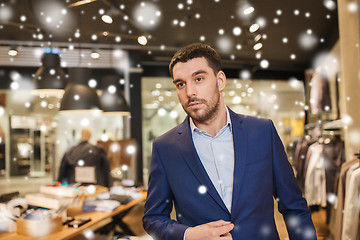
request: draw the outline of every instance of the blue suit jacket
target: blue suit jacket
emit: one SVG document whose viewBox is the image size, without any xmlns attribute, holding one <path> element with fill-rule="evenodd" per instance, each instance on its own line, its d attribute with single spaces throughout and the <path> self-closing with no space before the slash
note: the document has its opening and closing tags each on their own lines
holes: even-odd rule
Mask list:
<svg viewBox="0 0 360 240">
<path fill-rule="evenodd" d="M 233 239 L 257 240 L 262 239 L 279 239 L 274 220 L 274 207 L 273 196 L 278 200 L 279 211 L 283 214 L 289 234 L 290 239 L 316 239 L 316 234 L 306 202 L 302 196 L 293 174 L 281 141 L 271 120 L 263 119 L 236 114 L 229 109 L 232 124 L 235 160 L 232 203 L 231 214 L 227 209 L 207 174 L 198 156 L 192 140 L 188 117 L 184 122 L 155 140 L 153 144 L 153 149 L 147 199 L 145 206 L 145 213 L 143 219 L 144 228 L 155 239 L 182 240 L 186 228 L 222 219 L 234 223 L 235 227 L 231 232 Z M 174 202 L 176 212 L 177 221 L 169 219 Z M 199 193 L 199 186 L 205 186 L 208 191 L 204 194 Z"/>
</svg>

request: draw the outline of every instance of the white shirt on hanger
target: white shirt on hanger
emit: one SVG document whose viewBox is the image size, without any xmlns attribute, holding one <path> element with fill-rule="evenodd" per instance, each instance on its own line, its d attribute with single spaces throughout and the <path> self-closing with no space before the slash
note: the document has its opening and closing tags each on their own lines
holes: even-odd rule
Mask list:
<svg viewBox="0 0 360 240">
<path fill-rule="evenodd" d="M 346 189 L 345 196 L 344 213 L 343 217 L 342 240 L 353 240 L 360 236 L 359 228 L 360 200 L 360 167 L 352 171 L 349 175 L 349 182 Z M 356 165 L 359 166 L 359 164 Z"/>
<path fill-rule="evenodd" d="M 324 159 L 322 155 L 323 145 L 318 143 L 314 143 L 309 147 L 309 151 L 312 151 L 308 161 L 308 167 L 306 172 L 305 181 L 305 197 L 309 205 L 319 205 L 326 208 L 326 180 L 324 163 Z"/>
</svg>

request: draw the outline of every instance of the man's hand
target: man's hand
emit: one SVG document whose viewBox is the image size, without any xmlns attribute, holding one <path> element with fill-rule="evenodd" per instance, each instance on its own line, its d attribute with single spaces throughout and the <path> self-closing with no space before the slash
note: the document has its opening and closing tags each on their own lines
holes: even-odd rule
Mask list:
<svg viewBox="0 0 360 240">
<path fill-rule="evenodd" d="M 218 239 L 223 240 L 232 240 L 232 235 L 231 237 L 230 231 L 234 228 L 234 224 L 227 222 L 223 220 L 218 220 L 220 221 L 211 222 L 191 228 L 189 228 L 186 232 L 185 236 L 185 240 L 214 240 Z"/>
</svg>

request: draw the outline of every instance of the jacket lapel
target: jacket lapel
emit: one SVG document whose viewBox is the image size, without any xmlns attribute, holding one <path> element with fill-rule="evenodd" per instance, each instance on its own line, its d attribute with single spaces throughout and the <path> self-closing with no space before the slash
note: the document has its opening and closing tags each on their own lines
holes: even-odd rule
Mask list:
<svg viewBox="0 0 360 240">
<path fill-rule="evenodd" d="M 240 115 L 236 114 L 229 109 L 232 125 L 233 133 L 234 155 L 234 170 L 233 187 L 232 204 L 232 208 L 231 213 L 235 213 L 234 208 L 238 205 L 235 203 L 238 203 L 243 181 L 245 170 L 245 162 L 247 155 L 248 138 L 248 134 Z"/>
<path fill-rule="evenodd" d="M 214 186 L 201 162 L 201 161 L 196 151 L 195 147 L 193 143 L 192 138 L 190 131 L 189 121 L 188 116 L 184 122 L 180 125 L 178 133 L 179 133 L 179 137 L 177 142 L 182 156 L 185 160 L 188 166 L 191 170 L 194 175 L 200 183 L 199 187 L 200 185 L 205 186 L 209 195 L 225 210 L 223 211 L 228 211 L 219 194 Z"/>
</svg>

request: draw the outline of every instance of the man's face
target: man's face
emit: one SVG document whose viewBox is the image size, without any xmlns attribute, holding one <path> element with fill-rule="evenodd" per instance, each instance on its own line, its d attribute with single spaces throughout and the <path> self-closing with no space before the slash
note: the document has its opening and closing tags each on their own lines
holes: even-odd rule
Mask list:
<svg viewBox="0 0 360 240">
<path fill-rule="evenodd" d="M 173 81 L 176 87 L 179 100 L 185 112 L 197 122 L 204 122 L 210 120 L 216 116 L 220 100 L 220 91 L 222 91 L 225 85 L 225 74 L 220 70 L 216 75 L 213 70 L 209 66 L 207 61 L 204 57 L 192 59 L 186 62 L 180 62 L 176 63 L 173 69 Z"/>
</svg>

